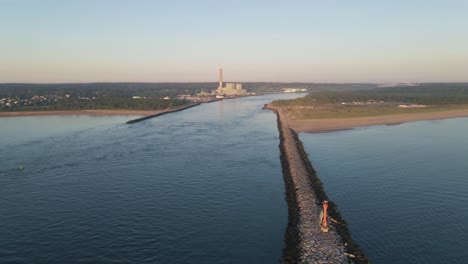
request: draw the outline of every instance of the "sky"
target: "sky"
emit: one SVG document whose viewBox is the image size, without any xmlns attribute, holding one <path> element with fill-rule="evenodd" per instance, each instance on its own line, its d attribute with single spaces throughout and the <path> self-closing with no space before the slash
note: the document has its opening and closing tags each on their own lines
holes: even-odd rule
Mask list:
<svg viewBox="0 0 468 264">
<path fill-rule="evenodd" d="M 18 82 L 35 83 L 95 82 L 217 82 L 219 67 L 223 68 L 225 80 L 241 82 L 365 82 L 382 83 L 405 82 L 468 82 L 468 1 L 464 0 L 326 0 L 283 1 L 243 0 L 185 0 L 150 1 L 88 0 L 0 0 L 0 83 Z"/>
</svg>

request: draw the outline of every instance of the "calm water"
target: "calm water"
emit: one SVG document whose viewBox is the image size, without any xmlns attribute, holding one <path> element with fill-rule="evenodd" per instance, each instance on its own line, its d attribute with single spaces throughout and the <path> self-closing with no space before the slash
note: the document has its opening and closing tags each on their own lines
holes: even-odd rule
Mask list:
<svg viewBox="0 0 468 264">
<path fill-rule="evenodd" d="M 349 225 L 353 236 L 373 263 L 468 263 L 468 118 L 460 118 L 445 120 L 408 123 L 395 126 L 380 126 L 323 134 L 299 134 L 323 183 L 329 198 L 338 203 L 339 208 Z"/>
<path fill-rule="evenodd" d="M 66 116 L 0 118 L 0 263 L 276 263 L 280 259 L 287 218 L 287 211 L 284 195 L 284 187 L 279 159 L 278 138 L 275 114 L 260 109 L 263 104 L 278 98 L 291 98 L 300 95 L 272 95 L 216 102 L 132 125 L 123 124 L 132 117 L 115 117 Z M 22 173 L 18 169 L 20 163 L 26 168 Z"/>
</svg>

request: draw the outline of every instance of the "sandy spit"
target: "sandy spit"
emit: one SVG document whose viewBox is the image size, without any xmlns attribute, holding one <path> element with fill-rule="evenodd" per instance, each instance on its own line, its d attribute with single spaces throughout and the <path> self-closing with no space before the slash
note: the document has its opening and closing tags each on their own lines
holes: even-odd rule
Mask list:
<svg viewBox="0 0 468 264">
<path fill-rule="evenodd" d="M 298 133 L 300 132 L 319 133 L 343 130 L 366 126 L 385 125 L 394 125 L 409 122 L 428 120 L 435 120 L 452 118 L 463 117 L 468 117 L 468 109 L 462 110 L 455 110 L 425 113 L 390 115 L 368 117 L 350 118 L 324 119 L 317 119 L 295 120 L 288 118 L 288 122 L 291 128 Z"/>
</svg>

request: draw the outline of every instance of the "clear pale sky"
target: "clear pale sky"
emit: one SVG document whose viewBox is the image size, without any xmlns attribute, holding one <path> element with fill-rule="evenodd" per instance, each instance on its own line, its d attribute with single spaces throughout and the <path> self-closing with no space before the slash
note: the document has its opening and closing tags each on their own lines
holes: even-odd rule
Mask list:
<svg viewBox="0 0 468 264">
<path fill-rule="evenodd" d="M 225 80 L 238 81 L 328 82 L 455 82 L 468 81 L 468 1 L 462 0 L 351 0 L 258 1 L 170 0 L 165 1 L 71 0 L 44 1 L 0 0 L 0 82 L 36 82 L 45 83 L 68 82 L 188 82 L 217 81 L 218 68 L 223 67 Z"/>
</svg>

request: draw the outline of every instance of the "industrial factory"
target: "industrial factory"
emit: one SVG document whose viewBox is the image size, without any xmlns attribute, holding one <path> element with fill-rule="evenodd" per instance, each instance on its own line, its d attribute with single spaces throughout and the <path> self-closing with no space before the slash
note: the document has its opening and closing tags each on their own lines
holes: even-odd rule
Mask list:
<svg viewBox="0 0 468 264">
<path fill-rule="evenodd" d="M 216 97 L 232 96 L 247 95 L 247 90 L 243 88 L 242 83 L 226 83 L 226 87 L 223 87 L 223 70 L 219 68 L 219 85 L 217 89 L 213 90 L 212 94 L 216 95 Z"/>
</svg>

